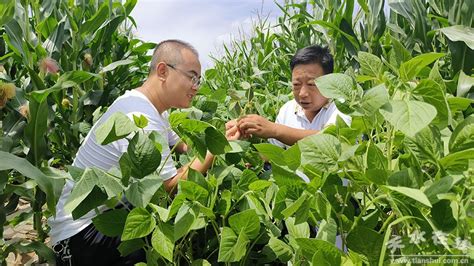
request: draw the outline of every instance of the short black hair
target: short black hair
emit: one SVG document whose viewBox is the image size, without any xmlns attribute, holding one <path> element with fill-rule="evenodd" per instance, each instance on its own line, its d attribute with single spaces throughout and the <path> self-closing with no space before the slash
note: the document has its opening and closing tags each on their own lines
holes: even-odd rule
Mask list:
<svg viewBox="0 0 474 266">
<path fill-rule="evenodd" d="M 330 52 L 328 48 L 317 45 L 311 45 L 298 50 L 292 58 L 290 62 L 290 67 L 292 71 L 297 65 L 306 64 L 319 64 L 323 68 L 324 74 L 328 74 L 333 72 L 334 68 L 334 64 L 333 57 Z"/>
<path fill-rule="evenodd" d="M 198 57 L 199 55 L 197 51 L 193 46 L 186 42 L 181 40 L 173 39 L 169 39 L 171 40 L 166 40 L 161 42 L 157 44 L 153 53 L 152 60 L 150 66 L 150 74 L 154 72 L 156 67 L 159 62 L 165 62 L 174 65 L 180 64 L 182 61 L 181 50 L 186 49 L 190 51 Z"/>
</svg>

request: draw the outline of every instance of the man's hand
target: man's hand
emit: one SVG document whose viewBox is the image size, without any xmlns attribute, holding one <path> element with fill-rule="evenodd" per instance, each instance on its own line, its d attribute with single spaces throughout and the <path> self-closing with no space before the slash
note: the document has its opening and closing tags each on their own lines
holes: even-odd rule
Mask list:
<svg viewBox="0 0 474 266">
<path fill-rule="evenodd" d="M 251 115 L 247 115 L 241 118 L 238 122 L 238 127 L 243 136 L 247 137 L 252 135 L 263 138 L 275 138 L 277 134 L 277 125 L 263 117 L 258 115 L 253 114 Z"/>
<path fill-rule="evenodd" d="M 240 139 L 241 135 L 240 129 L 239 129 L 238 125 L 237 120 L 229 120 L 225 125 L 226 132 L 225 133 L 227 140 L 236 140 Z"/>
</svg>

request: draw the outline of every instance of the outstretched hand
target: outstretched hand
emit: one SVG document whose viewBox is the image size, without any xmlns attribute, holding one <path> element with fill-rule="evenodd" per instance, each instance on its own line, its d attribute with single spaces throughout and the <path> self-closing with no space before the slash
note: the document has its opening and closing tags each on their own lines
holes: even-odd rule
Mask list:
<svg viewBox="0 0 474 266">
<path fill-rule="evenodd" d="M 237 125 L 243 137 L 257 136 L 263 138 L 275 138 L 277 131 L 276 124 L 261 116 L 253 114 L 247 115 L 238 120 Z"/>
<path fill-rule="evenodd" d="M 240 139 L 242 135 L 240 130 L 238 126 L 237 120 L 229 120 L 225 125 L 226 132 L 225 133 L 227 140 L 236 140 Z"/>
</svg>

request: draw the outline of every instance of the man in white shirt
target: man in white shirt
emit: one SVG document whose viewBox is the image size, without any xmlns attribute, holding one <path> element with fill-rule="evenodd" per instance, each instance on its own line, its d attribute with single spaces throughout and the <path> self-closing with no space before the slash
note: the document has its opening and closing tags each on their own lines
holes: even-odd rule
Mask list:
<svg viewBox="0 0 474 266">
<path fill-rule="evenodd" d="M 327 126 L 335 123 L 338 115 L 349 125 L 352 118 L 340 112 L 332 101 L 322 95 L 315 84 L 315 79 L 323 75 L 328 74 L 333 72 L 333 58 L 328 49 L 317 45 L 314 45 L 299 49 L 290 61 L 290 68 L 292 72 L 292 82 L 294 99 L 284 104 L 280 110 L 275 122 L 272 122 L 261 116 L 253 114 L 245 116 L 237 121 L 233 120 L 226 124 L 227 133 L 230 136 L 249 136 L 251 135 L 263 138 L 268 138 L 271 143 L 284 147 L 291 146 L 304 137 L 318 133 Z"/>
<path fill-rule="evenodd" d="M 115 112 L 122 112 L 132 119 L 133 115 L 146 117 L 149 122 L 144 131 L 157 131 L 169 144 L 163 146 L 161 154 L 160 177 L 164 180 L 163 184 L 166 190 L 171 194 L 180 179 L 186 179 L 189 168 L 205 173 L 211 165 L 214 157 L 209 151 L 203 163 L 197 160 L 177 170 L 172 159 L 166 159 L 170 153 L 170 146 L 174 146 L 179 140 L 178 136 L 170 129 L 167 110 L 171 108 L 188 108 L 200 85 L 201 69 L 197 51 L 189 44 L 179 40 L 166 40 L 157 45 L 153 54 L 149 75 L 147 79 L 141 87 L 127 92 L 123 95 L 116 99 L 101 118 L 92 128 L 79 149 L 75 159 L 73 165 L 80 168 L 97 167 L 106 171 L 114 167 L 118 167 L 121 155 L 127 150 L 128 141 L 124 139 L 105 145 L 96 142 L 95 130 Z M 57 215 L 49 220 L 51 241 L 56 255 L 58 265 L 132 265 L 146 259 L 143 250 L 134 253 L 122 258 L 117 248 L 121 241 L 119 237 L 107 237 L 98 232 L 92 223 L 92 219 L 96 216 L 95 210 L 90 212 L 78 219 L 74 220 L 71 214 L 65 211 L 64 206 L 74 186 L 74 181 L 68 181 L 63 189 L 62 194 L 57 206 Z M 188 149 L 184 143 L 178 143 L 175 150 L 184 152 Z M 103 212 L 107 208 L 103 206 L 98 209 Z"/>
</svg>

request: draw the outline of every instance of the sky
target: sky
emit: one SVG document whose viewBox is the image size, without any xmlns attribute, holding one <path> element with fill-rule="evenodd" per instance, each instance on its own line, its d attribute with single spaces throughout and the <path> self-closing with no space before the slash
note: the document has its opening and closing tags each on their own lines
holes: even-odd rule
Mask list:
<svg viewBox="0 0 474 266">
<path fill-rule="evenodd" d="M 269 17 L 270 21 L 274 21 L 279 16 L 281 12 L 273 0 L 138 0 L 137 4 L 131 14 L 135 20 L 137 25 L 136 36 L 144 41 L 157 42 L 168 39 L 180 39 L 190 43 L 198 50 L 203 70 L 212 66 L 212 60 L 208 54 L 218 55 L 222 48 L 222 43 L 228 43 L 232 37 L 238 38 L 239 34 L 239 30 L 247 34 L 251 32 L 252 19 L 256 18 L 259 13 Z"/>
</svg>

